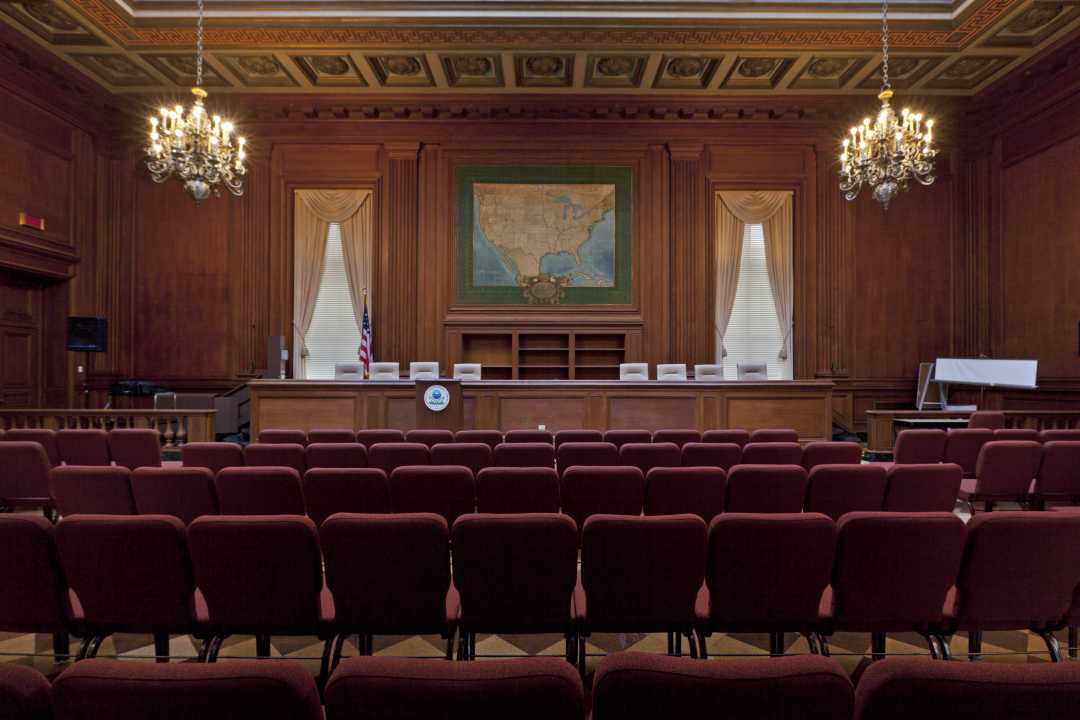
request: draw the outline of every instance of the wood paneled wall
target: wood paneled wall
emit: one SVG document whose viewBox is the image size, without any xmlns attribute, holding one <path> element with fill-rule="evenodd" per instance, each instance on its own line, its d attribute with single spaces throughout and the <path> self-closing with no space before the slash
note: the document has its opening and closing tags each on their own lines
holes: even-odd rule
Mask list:
<svg viewBox="0 0 1080 720">
<path fill-rule="evenodd" d="M 451 361 L 448 334 L 467 325 L 623 325 L 641 332 L 644 362 L 713 361 L 713 193 L 722 188 L 784 188 L 795 192 L 795 377 L 835 381 L 835 418 L 847 427 L 863 429 L 863 412 L 878 402 L 911 402 L 918 363 L 945 354 L 1039 357 L 1045 393 L 992 397 L 999 404 L 1070 402 L 1080 394 L 1077 348 L 1077 203 L 1068 201 L 1078 185 L 1080 90 L 1075 63 L 1068 61 L 1037 77 L 1059 89 L 1008 113 L 993 94 L 971 101 L 933 99 L 925 103 L 940 119 L 944 146 L 934 187 L 914 188 L 885 212 L 867 194 L 847 203 L 836 188 L 836 138 L 873 100 L 818 97 L 699 100 L 664 98 L 664 108 L 646 99 L 471 96 L 466 109 L 459 98 L 388 98 L 377 107 L 351 107 L 356 98 L 252 96 L 229 101 L 248 110 L 242 124 L 253 140 L 251 165 L 243 198 L 222 197 L 195 207 L 175 184 L 154 185 L 138 158 L 139 119 L 114 111 L 107 116 L 124 131 L 104 139 L 93 123 L 78 125 L 61 107 L 36 142 L 61 136 L 39 171 L 46 177 L 71 177 L 62 192 L 54 182 L 41 197 L 45 212 L 66 218 L 62 237 L 36 239 L 36 245 L 65 255 L 73 280 L 65 283 L 63 310 L 110 317 L 112 352 L 94 359 L 92 383 L 99 393 L 121 376 L 156 380 L 176 389 L 218 389 L 243 381 L 263 365 L 264 338 L 271 333 L 292 337 L 292 206 L 294 190 L 307 187 L 363 187 L 374 192 L 377 269 L 372 298 L 376 353 L 380 359 Z M 614 164 L 634 167 L 633 302 L 620 307 L 458 307 L 453 298 L 454 169 L 461 164 Z M 0 214 L 21 201 L 14 184 L 0 189 Z M 35 154 L 20 148 L 20 172 L 39 172 Z M 27 135 L 0 115 L 0 131 Z M 47 357 L 64 356 L 55 344 L 45 343 Z M 5 101 L 15 91 L 0 83 Z M 994 90 L 1015 99 L 1017 89 Z"/>
</svg>

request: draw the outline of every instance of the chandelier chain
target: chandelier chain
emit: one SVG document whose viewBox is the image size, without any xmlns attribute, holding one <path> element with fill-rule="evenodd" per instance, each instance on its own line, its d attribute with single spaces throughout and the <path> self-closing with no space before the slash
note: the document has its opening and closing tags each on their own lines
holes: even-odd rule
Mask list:
<svg viewBox="0 0 1080 720">
<path fill-rule="evenodd" d="M 882 90 L 892 89 L 889 78 L 889 38 L 888 15 L 888 0 L 883 0 L 882 29 L 883 49 L 882 75 L 883 79 Z"/>
<path fill-rule="evenodd" d="M 203 64 L 204 42 L 203 13 L 204 15 L 204 0 L 197 0 L 198 13 L 197 22 L 196 42 L 197 46 L 196 69 L 196 86 L 201 87 L 203 83 Z"/>
</svg>

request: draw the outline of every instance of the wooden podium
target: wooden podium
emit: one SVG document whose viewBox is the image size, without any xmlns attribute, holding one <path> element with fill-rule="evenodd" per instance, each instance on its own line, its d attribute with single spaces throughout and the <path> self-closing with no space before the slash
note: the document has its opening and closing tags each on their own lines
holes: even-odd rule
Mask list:
<svg viewBox="0 0 1080 720">
<path fill-rule="evenodd" d="M 416 410 L 416 427 L 426 429 L 444 429 L 456 432 L 463 428 L 464 402 L 460 381 L 451 379 L 440 379 L 436 380 L 415 380 Z"/>
</svg>

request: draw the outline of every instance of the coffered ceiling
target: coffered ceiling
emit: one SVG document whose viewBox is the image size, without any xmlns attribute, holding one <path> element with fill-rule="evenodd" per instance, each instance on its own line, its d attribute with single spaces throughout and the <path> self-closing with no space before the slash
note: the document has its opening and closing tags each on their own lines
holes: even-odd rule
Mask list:
<svg viewBox="0 0 1080 720">
<path fill-rule="evenodd" d="M 846 0 L 542 0 L 526 3 L 509 0 L 387 0 L 363 2 L 348 0 L 207 0 L 205 86 L 213 92 L 290 93 L 628 93 L 703 95 L 782 93 L 798 94 L 875 93 L 881 80 L 880 5 Z M 1080 0 L 891 0 L 893 87 L 925 94 L 973 94 L 1021 64 L 1029 56 L 1080 29 Z M 171 93 L 194 84 L 195 2 L 172 0 L 31 0 L 0 3 L 0 18 L 115 93 Z"/>
</svg>

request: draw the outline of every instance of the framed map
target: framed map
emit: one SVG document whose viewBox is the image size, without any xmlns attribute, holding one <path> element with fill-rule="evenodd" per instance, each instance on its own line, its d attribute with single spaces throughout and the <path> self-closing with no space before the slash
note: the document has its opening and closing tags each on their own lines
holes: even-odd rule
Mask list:
<svg viewBox="0 0 1080 720">
<path fill-rule="evenodd" d="M 626 304 L 630 303 L 632 170 L 624 166 L 466 166 L 457 168 L 456 180 L 457 200 L 457 301 L 466 304 Z"/>
</svg>

